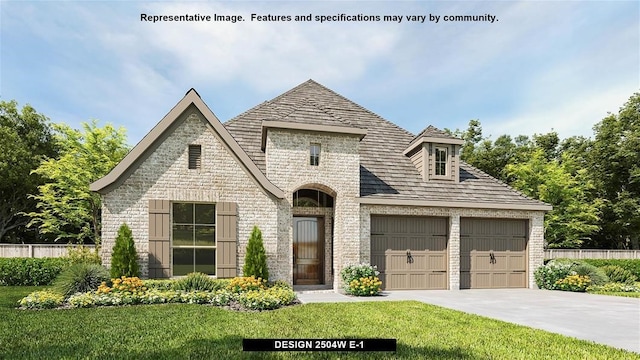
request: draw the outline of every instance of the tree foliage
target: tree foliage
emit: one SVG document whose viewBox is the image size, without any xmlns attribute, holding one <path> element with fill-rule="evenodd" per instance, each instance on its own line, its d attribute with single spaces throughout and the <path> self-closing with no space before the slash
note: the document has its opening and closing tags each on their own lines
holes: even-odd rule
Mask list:
<svg viewBox="0 0 640 360">
<path fill-rule="evenodd" d="M 594 138 L 575 136 L 561 140 L 556 132 L 533 135 L 531 139 L 522 135 L 512 139 L 509 135 L 499 136 L 495 141 L 482 137 L 482 128 L 479 120 L 471 120 L 466 131 L 457 130 L 452 133 L 466 140 L 461 152 L 462 160 L 509 184 L 526 195 L 553 205 L 554 209 L 545 216 L 546 237 L 550 247 L 640 248 L 640 93 L 635 93 L 617 114 L 610 114 L 594 127 Z"/>
<path fill-rule="evenodd" d="M 640 228 L 640 93 L 635 93 L 617 114 L 610 114 L 594 127 L 595 137 L 588 159 L 590 165 L 589 170 L 597 184 L 597 196 L 604 200 L 605 204 L 603 211 L 603 231 L 598 240 L 601 244 L 609 242 L 616 247 L 628 247 L 639 248 Z"/>
<path fill-rule="evenodd" d="M 578 248 L 596 232 L 600 229 L 599 222 L 600 201 L 589 201 L 589 191 L 593 189 L 593 182 L 587 178 L 587 170 L 581 169 L 573 176 L 567 168 L 566 162 L 561 162 L 556 159 L 547 159 L 548 153 L 542 148 L 535 149 L 528 161 L 515 164 L 507 165 L 506 170 L 509 176 L 514 179 L 510 184 L 528 196 L 546 202 L 554 207 L 545 215 L 545 238 L 549 248 Z"/>
<path fill-rule="evenodd" d="M 20 111 L 16 101 L 0 101 L 0 156 L 0 242 L 27 242 L 35 240 L 35 233 L 29 231 L 24 227 L 30 219 L 23 214 L 34 210 L 36 202 L 28 196 L 36 191 L 38 186 L 42 184 L 44 180 L 39 174 L 30 173 L 38 167 L 43 157 L 55 157 L 57 152 L 48 118 L 39 113 L 29 105 L 24 105 Z"/>
<path fill-rule="evenodd" d="M 132 233 L 127 224 L 122 224 L 119 229 L 112 252 L 110 273 L 112 278 L 119 278 L 123 276 L 130 277 L 139 277 L 139 267 L 137 262 L 138 258 Z"/>
<path fill-rule="evenodd" d="M 100 195 L 89 190 L 89 185 L 105 175 L 128 153 L 124 128 L 116 129 L 108 124 L 101 128 L 94 122 L 81 124 L 84 130 L 80 131 L 63 124 L 54 125 L 56 132 L 56 141 L 61 150 L 59 158 L 48 158 L 33 172 L 46 179 L 48 183 L 38 186 L 38 193 L 32 197 L 38 202 L 37 210 L 29 213 L 31 219 L 29 226 L 37 225 L 42 234 L 51 234 L 57 240 L 72 242 L 93 242 L 97 244 L 100 242 L 101 204 Z"/>
<path fill-rule="evenodd" d="M 262 238 L 262 234 L 258 227 L 254 226 L 248 242 L 246 250 L 245 263 L 243 269 L 243 276 L 247 277 L 252 276 L 268 280 L 269 276 L 267 265 L 267 259 Z"/>
</svg>

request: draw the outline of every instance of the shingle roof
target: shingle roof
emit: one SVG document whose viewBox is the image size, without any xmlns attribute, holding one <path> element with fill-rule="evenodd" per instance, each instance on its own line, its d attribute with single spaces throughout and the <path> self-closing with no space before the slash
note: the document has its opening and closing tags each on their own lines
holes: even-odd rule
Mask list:
<svg viewBox="0 0 640 360">
<path fill-rule="evenodd" d="M 430 125 L 425 128 L 425 129 L 412 139 L 412 141 L 419 138 L 424 137 L 442 138 L 451 139 L 457 139 L 456 137 L 452 136 L 445 132 L 431 125 Z"/>
<path fill-rule="evenodd" d="M 263 120 L 273 120 L 299 122 L 312 122 L 316 124 L 349 126 L 366 129 L 368 133 L 360 143 L 360 197 L 374 199 L 379 198 L 407 200 L 502 204 L 518 204 L 528 206 L 545 206 L 546 204 L 529 198 L 481 171 L 463 162 L 460 166 L 460 183 L 440 181 L 423 181 L 420 174 L 403 151 L 417 137 L 423 136 L 454 138 L 430 125 L 417 136 L 394 124 L 312 80 L 309 80 L 273 99 L 265 102 L 224 123 L 229 132 L 259 168 L 266 173 L 265 155 L 261 148 L 261 124 Z"/>
</svg>

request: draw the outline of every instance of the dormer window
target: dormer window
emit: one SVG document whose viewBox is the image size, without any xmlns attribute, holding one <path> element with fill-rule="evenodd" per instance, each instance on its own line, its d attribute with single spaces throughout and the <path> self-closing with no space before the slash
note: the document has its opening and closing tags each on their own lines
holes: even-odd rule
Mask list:
<svg viewBox="0 0 640 360">
<path fill-rule="evenodd" d="M 409 158 L 412 163 L 420 173 L 424 181 L 432 181 L 430 180 L 459 182 L 460 168 L 460 149 L 465 140 L 463 140 L 452 136 L 434 127 L 429 126 L 413 139 L 409 145 L 402 153 Z"/>
<path fill-rule="evenodd" d="M 448 159 L 447 148 L 443 147 L 435 147 L 435 176 L 447 176 L 447 167 Z"/>
<path fill-rule="evenodd" d="M 319 166 L 320 157 L 320 153 L 321 149 L 320 144 L 311 144 L 310 147 L 310 165 L 313 166 Z"/>
</svg>

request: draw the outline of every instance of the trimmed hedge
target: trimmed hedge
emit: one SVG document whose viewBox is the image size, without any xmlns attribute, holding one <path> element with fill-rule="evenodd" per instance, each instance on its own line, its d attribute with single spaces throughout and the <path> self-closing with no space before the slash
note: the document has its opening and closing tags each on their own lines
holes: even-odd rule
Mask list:
<svg viewBox="0 0 640 360">
<path fill-rule="evenodd" d="M 560 258 L 556 259 L 545 259 L 544 262 L 545 265 L 553 260 L 562 262 L 577 263 L 587 263 L 595 266 L 601 268 L 601 267 L 614 265 L 615 266 L 619 266 L 629 271 L 636 276 L 636 278 L 640 279 L 640 259 L 577 259 Z"/>
<path fill-rule="evenodd" d="M 67 258 L 0 258 L 0 285 L 11 286 L 35 286 L 50 285 L 61 272 L 64 269 L 70 265 L 70 260 Z"/>
<path fill-rule="evenodd" d="M 597 267 L 601 267 L 613 265 L 622 267 L 622 268 L 627 270 L 634 274 L 636 278 L 640 279 L 640 259 L 580 259 L 580 261 L 593 265 Z"/>
</svg>

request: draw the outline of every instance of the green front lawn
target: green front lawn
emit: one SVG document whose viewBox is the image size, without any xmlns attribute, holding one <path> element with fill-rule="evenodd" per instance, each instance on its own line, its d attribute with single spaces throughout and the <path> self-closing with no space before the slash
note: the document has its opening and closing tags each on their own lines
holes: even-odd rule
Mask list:
<svg viewBox="0 0 640 360">
<path fill-rule="evenodd" d="M 272 358 L 349 358 L 504 359 L 640 359 L 640 355 L 521 326 L 411 301 L 399 302 L 367 302 L 332 304 L 306 304 L 260 313 L 234 312 L 210 306 L 174 304 L 164 305 L 146 305 L 112 308 L 25 311 L 14 309 L 14 303 L 37 287 L 0 287 L 0 359 L 115 358 L 148 359 L 166 359 L 189 358 L 195 359 Z M 398 342 L 398 353 L 242 353 L 242 338 L 396 338 Z"/>
<path fill-rule="evenodd" d="M 615 296 L 625 297 L 636 298 L 640 298 L 640 293 L 638 292 L 609 292 L 595 291 L 591 291 L 587 293 L 594 294 L 602 295 Z"/>
</svg>

